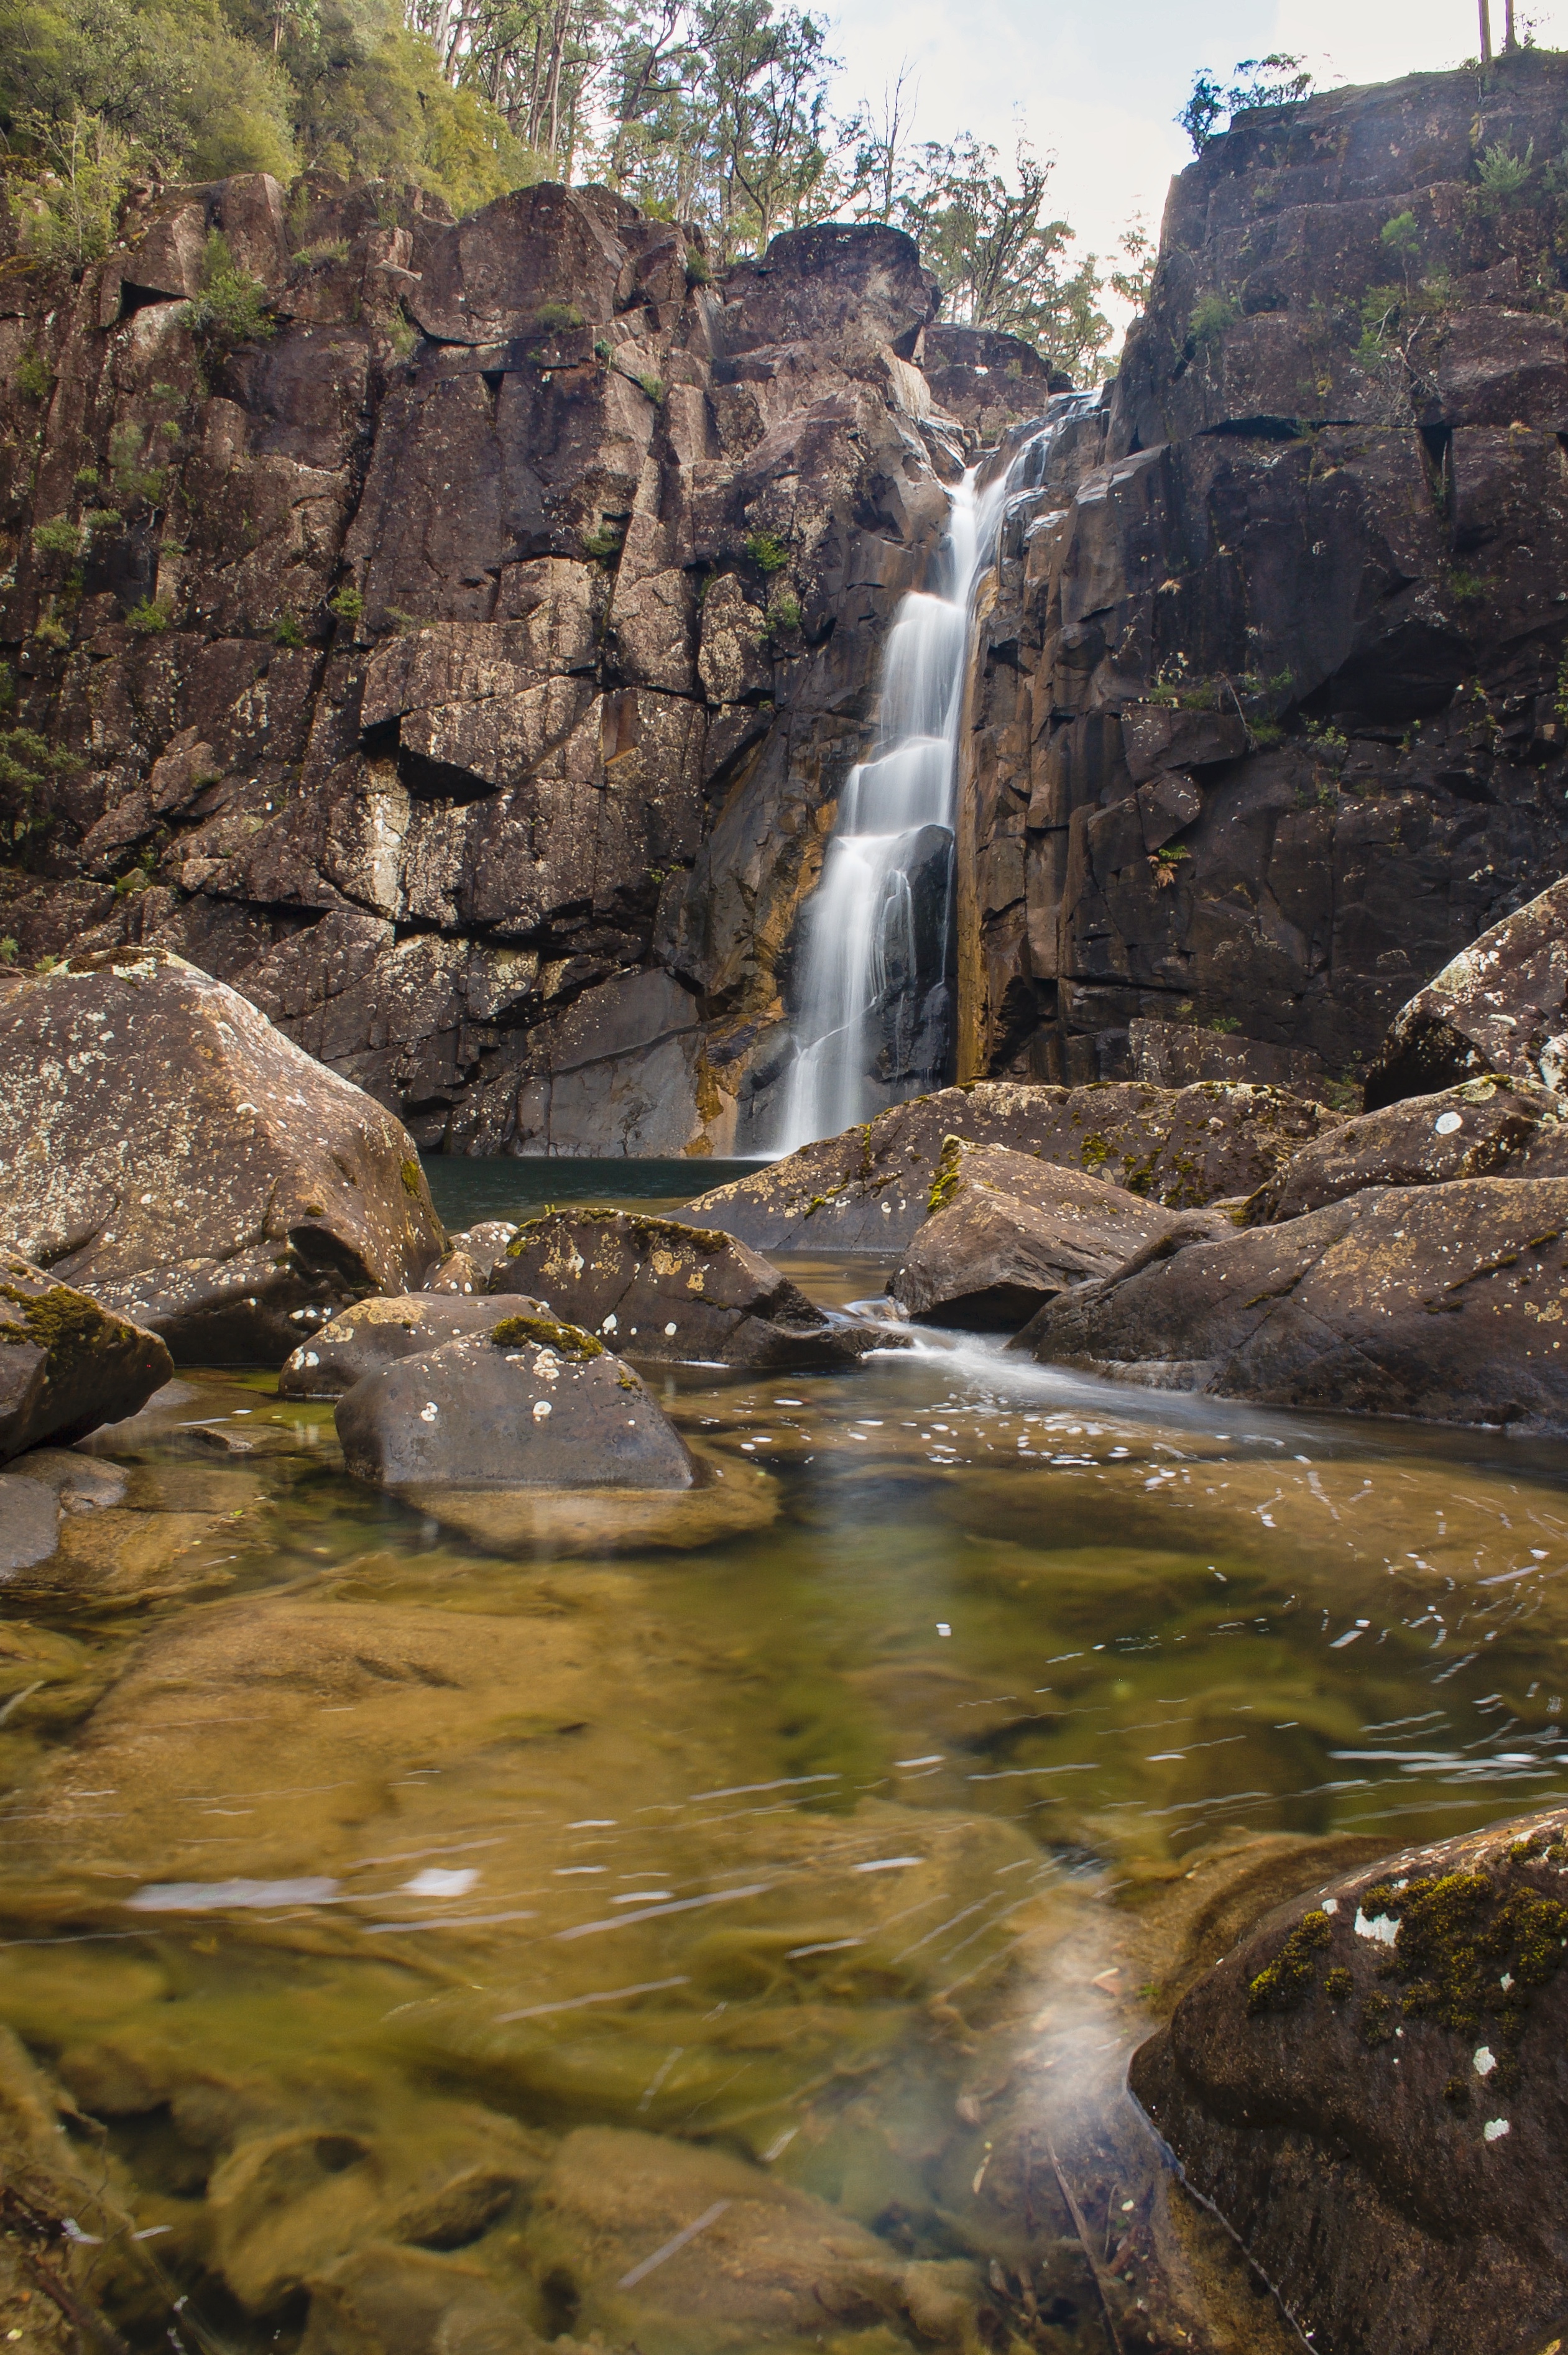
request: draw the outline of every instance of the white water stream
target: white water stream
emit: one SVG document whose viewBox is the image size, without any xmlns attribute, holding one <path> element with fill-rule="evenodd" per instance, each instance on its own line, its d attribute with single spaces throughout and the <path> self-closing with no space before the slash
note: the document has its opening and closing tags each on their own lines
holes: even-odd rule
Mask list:
<svg viewBox="0 0 1568 2355">
<path fill-rule="evenodd" d="M 949 947 L 958 746 L 976 589 L 995 564 L 1001 524 L 1009 498 L 1040 477 L 1045 455 L 1061 425 L 1093 395 L 1053 403 L 1059 414 L 1021 446 L 1008 467 L 980 492 L 976 466 L 955 488 L 937 588 L 906 594 L 894 617 L 883 661 L 878 728 L 869 757 L 848 773 L 817 889 L 807 910 L 796 1020 L 796 1053 L 783 1077 L 772 1151 L 784 1154 L 944 1082 L 951 1056 L 952 1011 Z"/>
</svg>

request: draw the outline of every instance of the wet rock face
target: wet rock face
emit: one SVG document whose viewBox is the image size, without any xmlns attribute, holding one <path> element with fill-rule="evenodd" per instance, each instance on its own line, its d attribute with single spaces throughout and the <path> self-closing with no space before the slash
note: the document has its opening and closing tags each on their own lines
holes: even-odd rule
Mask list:
<svg viewBox="0 0 1568 2355">
<path fill-rule="evenodd" d="M 238 993 L 164 952 L 105 952 L 19 984 L 0 1003 L 0 1157 L 21 1249 L 108 1308 L 163 1336 L 176 1358 L 279 1362 L 312 1326 L 368 1292 L 410 1290 L 444 1241 L 410 1135 L 372 1099 L 301 1051 Z"/>
<path fill-rule="evenodd" d="M 29 461 L 0 460 L 16 577 L 0 595 L 0 634 L 23 650 L 18 719 L 61 755 L 27 805 L 29 870 L 0 880 L 0 923 L 27 963 L 83 946 L 163 944 L 234 986 L 299 1044 L 404 1116 L 421 1146 L 677 1153 L 731 1142 L 744 1075 L 784 1012 L 776 967 L 812 884 L 841 780 L 867 741 L 880 635 L 902 591 L 923 580 L 962 459 L 960 424 L 937 418 L 913 357 L 937 296 L 910 240 L 875 225 L 787 233 L 761 259 L 710 284 L 699 239 L 597 189 L 531 186 L 453 225 L 414 192 L 278 188 L 254 175 L 151 199 L 69 303 L 14 280 L 0 420 Z M 275 333 L 230 355 L 199 350 L 185 317 L 214 228 L 267 287 Z M 82 595 L 37 529 L 119 510 L 81 542 Z M 16 389 L 11 363 L 27 348 L 57 379 L 45 403 Z"/>
<path fill-rule="evenodd" d="M 163 1340 L 32 1263 L 17 1252 L 0 1246 L 0 1463 L 55 1439 L 67 1444 L 99 1426 L 133 1414 L 173 1376 L 173 1360 Z"/>
<path fill-rule="evenodd" d="M 398 1297 L 369 1297 L 319 1329 L 293 1351 L 279 1372 L 278 1390 L 282 1397 L 341 1397 L 368 1375 L 404 1358 L 421 1355 L 463 1335 L 486 1335 L 507 1316 L 549 1314 L 540 1302 L 531 1300 L 426 1293 Z"/>
<path fill-rule="evenodd" d="M 1563 720 L 1557 705 L 1568 517 L 1556 437 L 1568 411 L 1551 195 L 1538 169 L 1516 204 L 1477 191 L 1476 158 L 1486 147 L 1543 155 L 1568 93 L 1561 59 L 1505 59 L 1478 101 L 1473 77 L 1428 75 L 1243 116 L 1174 182 L 1151 301 L 1104 406 L 1064 428 L 1036 487 L 1023 491 L 1004 528 L 998 586 L 975 652 L 959 840 L 960 1073 L 1073 1082 L 1139 1070 L 1133 1025 L 1237 1019 L 1246 1039 L 1358 1073 L 1413 985 L 1568 868 Z M 1464 1061 L 1401 1085 L 1446 1086 L 1483 1067 Z"/>
<path fill-rule="evenodd" d="M 1497 1177 L 1412 1187 L 1374 1188 L 1297 1219 L 1184 1249 L 1049 1303 L 1017 1338 L 1043 1362 L 1071 1364 L 1116 1379 L 1280 1405 L 1381 1413 L 1552 1433 L 1568 1432 L 1568 1356 L 1559 1336 L 1563 1284 L 1568 1273 L 1568 1179 Z"/>
<path fill-rule="evenodd" d="M 970 1147 L 956 1136 L 947 1138 L 930 1200 L 933 1206 L 888 1288 L 892 1297 L 915 1320 L 974 1329 L 1017 1330 L 1044 1304 L 1075 1284 L 1112 1273 L 1147 1243 L 1164 1239 L 1181 1225 L 1179 1218 L 1104 1179 L 995 1146 Z"/>
<path fill-rule="evenodd" d="M 615 1360 L 589 1334 L 527 1312 L 519 1302 L 516 1313 L 484 1332 L 451 1340 L 368 1374 L 341 1401 L 335 1416 L 347 1469 L 355 1476 L 389 1487 L 686 1488 L 693 1476 L 687 1450 L 636 1375 Z"/>
<path fill-rule="evenodd" d="M 1200 2192 L 1218 2207 L 1314 2342 L 1357 2355 L 1508 2355 L 1558 2327 L 1568 2295 L 1564 2254 L 1568 2143 L 1560 2057 L 1568 2013 L 1568 1819 L 1559 1810 L 1385 1859 L 1276 1912 L 1182 1998 L 1170 2023 L 1134 2056 L 1131 2084 Z"/>
<path fill-rule="evenodd" d="M 1367 1102 L 1373 1108 L 1494 1072 L 1559 1090 L 1568 1079 L 1568 883 L 1558 881 L 1466 948 L 1398 1012 L 1368 1077 Z"/>
<path fill-rule="evenodd" d="M 525 1222 L 491 1279 L 493 1295 L 538 1294 L 556 1315 L 592 1331 L 605 1348 L 657 1362 L 704 1361 L 762 1367 L 823 1367 L 849 1364 L 891 1337 L 875 1329 L 837 1325 L 774 1267 L 729 1234 L 669 1220 L 615 1211 L 556 1212 Z"/>
<path fill-rule="evenodd" d="M 1205 1083 L 1177 1091 L 1139 1083 L 1098 1083 L 1076 1089 L 982 1082 L 938 1092 L 893 1108 L 860 1128 L 819 1142 L 696 1200 L 691 1212 L 759 1250 L 902 1251 L 931 1212 L 946 1138 L 955 1135 L 970 1146 L 998 1146 L 1065 1169 L 1079 1169 L 1172 1209 L 1198 1209 L 1218 1199 L 1251 1193 L 1278 1173 L 1299 1146 L 1337 1129 L 1342 1115 L 1269 1087 Z"/>
</svg>

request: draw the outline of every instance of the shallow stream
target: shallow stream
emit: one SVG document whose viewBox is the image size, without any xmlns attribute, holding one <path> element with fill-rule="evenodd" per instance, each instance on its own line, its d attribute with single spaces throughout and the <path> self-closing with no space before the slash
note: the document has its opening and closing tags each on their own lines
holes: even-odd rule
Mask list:
<svg viewBox="0 0 1568 2355">
<path fill-rule="evenodd" d="M 1270 2348 L 1298 2343 L 1211 2222 L 1181 2203 L 1120 2087 L 1128 2052 L 1258 1903 L 1386 1847 L 1445 1835 L 1566 1796 L 1568 1465 L 1562 1450 L 1412 1427 L 1288 1417 L 1088 1383 L 1008 1357 L 997 1343 L 937 1335 L 845 1374 L 755 1380 L 696 1368 L 650 1377 L 677 1423 L 726 1476 L 724 1511 L 678 1521 L 564 1508 L 498 1551 L 348 1482 L 337 1464 L 330 1409 L 278 1402 L 272 1376 L 196 1376 L 93 1447 L 106 1500 L 74 1516 L 46 1584 L 12 1590 L 0 1627 L 0 2017 L 11 2030 L 0 2078 L 12 2163 L 73 2215 L 95 2288 L 131 2347 L 490 2355 L 555 2342 L 666 2355 L 749 2355 L 804 2344 L 869 2355 L 933 2348 Z M 449 1224 L 574 1196 L 571 1166 L 440 1163 L 432 1170 Z M 790 1262 L 807 1291 L 833 1305 L 877 1292 L 882 1270 L 863 1259 Z"/>
</svg>

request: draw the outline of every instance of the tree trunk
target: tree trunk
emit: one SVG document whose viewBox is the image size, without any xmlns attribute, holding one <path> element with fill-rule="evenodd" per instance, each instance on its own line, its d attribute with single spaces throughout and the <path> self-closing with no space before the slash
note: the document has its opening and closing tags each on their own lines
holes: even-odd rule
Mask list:
<svg viewBox="0 0 1568 2355">
<path fill-rule="evenodd" d="M 1491 32 L 1489 8 L 1489 0 L 1478 0 L 1480 47 L 1480 60 L 1483 66 L 1490 64 L 1492 59 Z"/>
<path fill-rule="evenodd" d="M 1515 29 L 1515 0 L 1504 0 L 1504 54 L 1514 54 L 1517 47 Z"/>
</svg>

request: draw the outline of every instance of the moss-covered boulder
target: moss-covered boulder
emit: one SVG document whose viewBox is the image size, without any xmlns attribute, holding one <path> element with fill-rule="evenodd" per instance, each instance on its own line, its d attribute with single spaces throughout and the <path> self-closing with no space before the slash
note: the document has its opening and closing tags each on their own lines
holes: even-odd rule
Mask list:
<svg viewBox="0 0 1568 2355">
<path fill-rule="evenodd" d="M 593 1332 L 606 1348 L 657 1362 L 706 1361 L 746 1366 L 810 1368 L 851 1363 L 889 1338 L 888 1331 L 833 1319 L 764 1259 L 724 1232 L 650 1215 L 591 1209 L 551 1213 L 523 1224 L 491 1279 L 492 1292 L 542 1295 L 557 1314 Z"/>
<path fill-rule="evenodd" d="M 1184 1996 L 1169 2023 L 1135 2054 L 1130 2083 L 1199 2191 L 1226 2218 L 1311 2342 L 1344 2355 L 1508 2355 L 1541 2347 L 1568 2310 L 1568 2115 L 1562 2056 L 1568 2031 L 1568 1811 L 1560 1809 L 1381 1859 L 1272 1913 Z"/>
<path fill-rule="evenodd" d="M 1099 1178 L 997 1146 L 971 1146 L 956 1136 L 947 1138 L 925 1219 L 888 1289 L 915 1320 L 971 1329 L 1015 1330 L 1048 1301 L 1074 1285 L 1112 1273 L 1144 1246 L 1187 1231 L 1183 1218 Z M 1212 1233 L 1212 1224 L 1200 1215 L 1199 1233 Z"/>
<path fill-rule="evenodd" d="M 486 1333 L 460 1337 L 389 1365 L 361 1380 L 339 1403 L 335 1416 L 347 1469 L 356 1476 L 394 1488 L 448 1485 L 469 1489 L 617 1487 L 686 1489 L 695 1476 L 687 1449 L 636 1374 L 611 1356 L 592 1336 L 517 1305 Z"/>
<path fill-rule="evenodd" d="M 282 1360 L 309 1331 L 362 1295 L 412 1290 L 445 1243 L 411 1137 L 372 1098 L 298 1049 L 238 993 L 171 954 L 128 950 L 92 955 L 24 979 L 0 1002 L 0 1177 L 17 1247 L 105 1305 L 161 1334 L 182 1361 Z"/>
<path fill-rule="evenodd" d="M 539 1303 L 524 1299 L 435 1293 L 366 1298 L 323 1327 L 292 1352 L 279 1373 L 279 1394 L 286 1398 L 341 1397 L 370 1374 L 402 1359 L 422 1353 L 464 1335 L 486 1335 L 503 1319 L 532 1312 L 546 1314 Z"/>
<path fill-rule="evenodd" d="M 173 1376 L 173 1362 L 164 1341 L 28 1262 L 19 1252 L 0 1248 L 0 1462 L 56 1438 L 68 1441 L 133 1413 Z"/>
<path fill-rule="evenodd" d="M 1140 1263 L 1048 1303 L 1014 1340 L 1043 1362 L 1068 1364 L 1118 1380 L 1286 1406 L 1397 1415 L 1544 1433 L 1568 1433 L 1568 1349 L 1561 1311 L 1568 1267 L 1568 1179 L 1481 1178 L 1422 1188 L 1376 1188 L 1283 1224 L 1238 1233 Z"/>
</svg>

